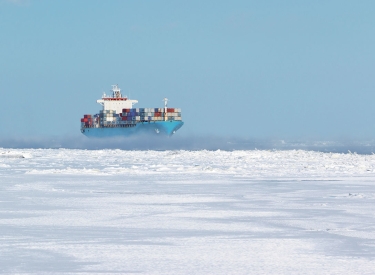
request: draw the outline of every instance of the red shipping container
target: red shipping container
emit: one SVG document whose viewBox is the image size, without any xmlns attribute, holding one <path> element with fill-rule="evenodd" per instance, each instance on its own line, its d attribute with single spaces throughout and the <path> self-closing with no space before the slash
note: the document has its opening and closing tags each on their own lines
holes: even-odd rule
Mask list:
<svg viewBox="0 0 375 275">
<path fill-rule="evenodd" d="M 155 112 L 154 115 L 154 117 L 161 117 L 161 112 Z"/>
<path fill-rule="evenodd" d="M 170 113 L 170 112 L 174 112 L 174 108 L 167 108 L 167 112 Z"/>
<path fill-rule="evenodd" d="M 123 121 L 128 119 L 126 118 L 128 117 L 123 116 L 125 117 L 122 117 L 122 119 Z"/>
<path fill-rule="evenodd" d="M 84 122 L 88 122 L 88 119 L 86 118 L 83 119 Z"/>
</svg>

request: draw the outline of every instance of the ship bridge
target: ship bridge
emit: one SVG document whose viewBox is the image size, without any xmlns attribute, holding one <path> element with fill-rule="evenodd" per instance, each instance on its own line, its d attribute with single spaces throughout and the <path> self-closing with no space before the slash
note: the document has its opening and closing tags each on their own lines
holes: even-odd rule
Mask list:
<svg viewBox="0 0 375 275">
<path fill-rule="evenodd" d="M 112 85 L 112 96 L 108 95 L 104 93 L 101 99 L 97 100 L 97 103 L 101 104 L 103 107 L 103 111 L 106 110 L 114 110 L 117 114 L 122 113 L 122 109 L 129 109 L 133 108 L 133 104 L 135 104 L 139 102 L 136 100 L 131 100 L 126 97 L 128 96 L 122 96 L 121 91 L 121 89 L 117 86 L 119 85 Z"/>
</svg>

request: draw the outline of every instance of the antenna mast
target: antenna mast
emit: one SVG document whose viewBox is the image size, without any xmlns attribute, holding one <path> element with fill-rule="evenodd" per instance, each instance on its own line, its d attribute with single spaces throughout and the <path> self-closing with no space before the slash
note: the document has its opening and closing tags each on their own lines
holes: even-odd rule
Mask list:
<svg viewBox="0 0 375 275">
<path fill-rule="evenodd" d="M 122 97 L 121 93 L 121 89 L 118 88 L 118 84 L 114 85 L 112 85 L 113 97 L 116 98 L 120 98 Z"/>
<path fill-rule="evenodd" d="M 168 99 L 166 98 L 163 99 L 165 108 L 167 108 Z"/>
<path fill-rule="evenodd" d="M 165 108 L 164 109 L 164 121 L 167 121 L 167 106 L 168 100 L 169 99 L 165 98 L 163 99 Z"/>
</svg>

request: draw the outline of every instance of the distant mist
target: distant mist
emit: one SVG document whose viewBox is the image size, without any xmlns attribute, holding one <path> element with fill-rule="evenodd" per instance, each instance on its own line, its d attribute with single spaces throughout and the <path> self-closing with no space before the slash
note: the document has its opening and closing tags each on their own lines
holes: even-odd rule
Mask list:
<svg viewBox="0 0 375 275">
<path fill-rule="evenodd" d="M 92 150 L 101 149 L 143 150 L 225 150 L 229 151 L 236 150 L 299 150 L 309 150 L 326 152 L 330 152 L 368 154 L 375 152 L 375 140 L 365 141 L 331 141 L 293 140 L 267 139 L 260 139 L 208 136 L 175 136 L 171 137 L 155 136 L 138 136 L 122 138 L 90 139 L 82 135 L 83 136 L 41 137 L 30 137 L 26 138 L 14 137 L 6 137 L 0 138 L 0 147 L 5 148 L 38 148 L 45 149 L 49 148 L 86 149 Z"/>
</svg>

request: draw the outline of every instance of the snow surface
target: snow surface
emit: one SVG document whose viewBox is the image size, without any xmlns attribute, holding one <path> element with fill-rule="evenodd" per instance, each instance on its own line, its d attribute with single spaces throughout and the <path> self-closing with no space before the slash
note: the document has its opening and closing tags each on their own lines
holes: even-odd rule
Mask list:
<svg viewBox="0 0 375 275">
<path fill-rule="evenodd" d="M 109 274 L 113 273 L 122 274 L 375 274 L 375 155 L 340 154 L 293 150 L 283 151 L 154 151 L 35 149 L 22 150 L 1 149 L 0 154 L 0 272 L 4 274 Z"/>
</svg>

